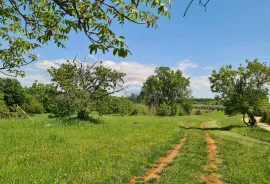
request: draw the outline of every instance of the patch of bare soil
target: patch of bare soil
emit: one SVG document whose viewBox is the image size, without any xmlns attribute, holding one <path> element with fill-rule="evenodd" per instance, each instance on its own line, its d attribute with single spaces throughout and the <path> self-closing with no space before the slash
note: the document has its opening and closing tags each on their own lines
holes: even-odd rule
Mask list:
<svg viewBox="0 0 270 184">
<path fill-rule="evenodd" d="M 205 131 L 205 139 L 207 144 L 206 148 L 208 153 L 208 164 L 204 166 L 204 170 L 208 172 L 210 174 L 206 175 L 202 175 L 201 178 L 205 183 L 210 184 L 223 184 L 223 182 L 219 179 L 220 177 L 218 173 L 217 174 L 218 169 L 219 171 L 218 164 L 221 163 L 220 159 L 218 159 L 217 154 L 217 148 L 216 141 L 211 137 L 207 131 Z M 204 129 L 204 123 L 200 124 L 201 129 L 205 130 Z"/>
<path fill-rule="evenodd" d="M 134 184 L 143 182 L 147 183 L 148 181 L 155 180 L 159 181 L 160 179 L 160 175 L 166 166 L 174 160 L 174 158 L 180 155 L 180 150 L 187 138 L 187 131 L 189 127 L 187 124 L 186 129 L 186 131 L 184 136 L 179 142 L 179 143 L 173 146 L 173 149 L 168 151 L 168 155 L 166 157 L 162 157 L 158 159 L 158 164 L 154 164 L 152 168 L 148 171 L 146 173 L 143 177 L 136 177 L 132 178 L 129 182 L 129 184 Z"/>
</svg>

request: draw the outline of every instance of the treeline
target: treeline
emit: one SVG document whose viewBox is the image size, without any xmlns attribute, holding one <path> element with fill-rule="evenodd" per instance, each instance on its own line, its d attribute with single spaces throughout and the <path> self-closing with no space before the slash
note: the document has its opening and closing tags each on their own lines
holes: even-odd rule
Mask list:
<svg viewBox="0 0 270 184">
<path fill-rule="evenodd" d="M 55 97 L 60 94 L 56 87 L 52 84 L 43 84 L 36 82 L 30 87 L 23 87 L 17 79 L 9 78 L 0 78 L 0 117 L 9 117 L 15 114 L 11 112 L 17 112 L 20 117 L 23 113 L 18 109 L 21 108 L 26 112 L 30 114 L 52 113 L 56 105 Z"/>
<path fill-rule="evenodd" d="M 9 112 L 19 112 L 18 107 L 27 113 L 32 114 L 51 113 L 55 117 L 68 117 L 77 114 L 78 119 L 87 119 L 92 111 L 97 111 L 100 115 L 109 114 L 132 115 L 158 115 L 163 116 L 190 115 L 192 108 L 191 91 L 189 88 L 190 83 L 189 78 L 185 78 L 180 70 L 175 71 L 167 67 L 159 67 L 155 70 L 155 74 L 149 77 L 143 85 L 141 93 L 138 95 L 133 94 L 127 98 L 125 97 L 117 97 L 112 95 L 123 90 L 124 78 L 125 74 L 99 64 L 87 65 L 79 61 L 74 61 L 63 64 L 58 68 L 52 68 L 48 70 L 52 80 L 52 84 L 43 84 L 36 82 L 30 87 L 23 87 L 18 80 L 9 78 L 0 78 L 0 113 L 3 116 Z"/>
<path fill-rule="evenodd" d="M 21 109 L 30 115 L 35 114 L 49 113 L 52 114 L 56 117 L 65 117 L 70 116 L 78 112 L 66 96 L 65 92 L 57 90 L 57 86 L 54 84 L 47 84 L 39 83 L 36 81 L 29 87 L 23 87 L 17 79 L 9 78 L 0 78 L 0 117 L 4 118 L 16 116 L 25 116 L 20 109 Z M 190 108 L 188 112 L 184 111 L 183 107 L 179 105 L 169 106 L 164 103 L 155 109 L 156 108 L 149 108 L 145 103 L 142 96 L 137 94 L 132 94 L 127 97 L 107 96 L 101 99 L 89 104 L 88 105 L 87 112 L 96 111 L 101 115 L 118 114 L 123 116 L 126 115 L 151 115 L 170 116 L 181 115 L 189 114 Z"/>
<path fill-rule="evenodd" d="M 197 104 L 212 105 L 220 105 L 222 104 L 221 101 L 217 100 L 219 99 L 207 98 L 193 98 L 193 104 Z"/>
</svg>

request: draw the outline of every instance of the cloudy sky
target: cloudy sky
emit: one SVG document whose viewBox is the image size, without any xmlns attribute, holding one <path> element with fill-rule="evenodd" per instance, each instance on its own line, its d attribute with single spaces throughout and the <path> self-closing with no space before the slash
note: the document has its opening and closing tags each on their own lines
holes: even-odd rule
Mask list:
<svg viewBox="0 0 270 184">
<path fill-rule="evenodd" d="M 98 58 L 103 61 L 105 65 L 115 68 L 127 73 L 126 81 L 130 86 L 129 90 L 139 90 L 144 80 L 153 73 L 154 69 L 159 66 L 169 66 L 174 69 L 179 69 L 183 72 L 185 76 L 190 77 L 194 97 L 212 97 L 215 95 L 210 92 L 208 78 L 213 69 L 217 69 L 223 65 L 227 64 L 231 64 L 236 67 L 247 59 L 253 60 L 257 58 L 261 61 L 266 62 L 270 62 L 270 27 L 269 23 L 270 17 L 270 0 L 250 1 L 210 1 L 209 5 L 206 12 L 195 3 L 193 5 L 185 18 L 183 18 L 183 13 L 189 1 L 173 1 L 173 6 L 171 12 L 171 20 L 164 18 L 160 18 L 157 29 L 152 29 L 148 28 L 144 25 L 135 25 L 127 22 L 123 27 L 113 23 L 112 28 L 118 36 L 124 35 L 131 51 L 132 55 L 124 59 L 116 57 L 110 53 L 104 54 L 90 55 L 88 50 L 89 40 L 82 34 L 78 34 L 72 33 L 66 43 L 66 49 L 57 48 L 53 43 L 51 43 L 34 51 L 39 57 L 39 62 L 35 63 L 25 68 L 27 74 L 25 78 L 19 78 L 23 85 L 30 86 L 34 80 L 45 83 L 49 83 L 50 79 L 46 69 L 52 66 L 57 66 L 69 59 L 77 58 L 82 59 L 87 55 L 89 62 L 93 62 Z"/>
</svg>

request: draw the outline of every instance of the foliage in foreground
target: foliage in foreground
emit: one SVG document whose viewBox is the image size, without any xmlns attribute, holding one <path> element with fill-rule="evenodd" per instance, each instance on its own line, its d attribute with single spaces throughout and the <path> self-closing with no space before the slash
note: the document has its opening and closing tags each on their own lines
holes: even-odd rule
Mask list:
<svg viewBox="0 0 270 184">
<path fill-rule="evenodd" d="M 125 1 L 123 0 L 106 0 L 82 1 L 78 0 L 70 1 L 62 1 L 58 0 L 46 1 L 41 0 L 29 1 L 12 0 L 8 1 L 1 1 L 1 10 L 0 14 L 1 18 L 0 35 L 1 42 L 0 57 L 0 73 L 19 75 L 25 75 L 19 68 L 37 60 L 37 56 L 31 53 L 33 49 L 40 47 L 53 41 L 59 47 L 65 48 L 64 41 L 68 40 L 71 32 L 83 32 L 89 41 L 89 47 L 90 53 L 100 51 L 104 53 L 113 50 L 113 54 L 122 57 L 126 57 L 130 52 L 123 36 L 117 37 L 111 28 L 113 22 L 122 25 L 127 21 L 137 24 L 142 24 L 148 27 L 157 27 L 158 15 L 170 16 L 167 6 L 171 6 L 171 0 L 146 0 L 148 1 L 140 0 Z"/>
</svg>

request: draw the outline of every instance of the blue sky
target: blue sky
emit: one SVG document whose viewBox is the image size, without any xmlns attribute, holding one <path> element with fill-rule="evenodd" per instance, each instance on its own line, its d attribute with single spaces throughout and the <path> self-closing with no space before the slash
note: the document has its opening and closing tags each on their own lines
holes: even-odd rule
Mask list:
<svg viewBox="0 0 270 184">
<path fill-rule="evenodd" d="M 191 86 L 194 97 L 212 97 L 214 96 L 210 91 L 207 77 L 211 74 L 211 70 L 226 64 L 231 64 L 235 67 L 244 62 L 247 58 L 251 60 L 257 58 L 261 61 L 270 62 L 270 27 L 269 23 L 270 19 L 270 1 L 266 0 L 254 1 L 255 0 L 237 1 L 230 0 L 224 1 L 217 1 L 211 0 L 207 8 L 207 12 L 195 2 L 189 10 L 186 17 L 183 16 L 184 11 L 190 0 L 178 1 L 180 0 L 173 0 L 173 5 L 171 11 L 171 21 L 164 17 L 160 18 L 157 29 L 152 29 L 148 28 L 144 25 L 138 25 L 127 23 L 123 27 L 114 23 L 113 29 L 117 35 L 124 35 L 131 51 L 134 54 L 124 59 L 113 56 L 109 53 L 104 55 L 100 53 L 95 56 L 89 56 L 89 60 L 94 60 L 98 56 L 110 66 L 127 72 L 129 78 L 133 86 L 129 90 L 138 90 L 142 83 L 141 79 L 136 81 L 136 77 L 144 79 L 153 73 L 154 68 L 158 66 L 169 66 L 175 69 L 181 69 L 185 76 L 191 77 Z M 25 79 L 20 79 L 24 85 L 29 85 L 36 79 L 42 82 L 49 83 L 49 78 L 45 68 L 56 63 L 60 63 L 67 59 L 73 59 L 76 55 L 80 59 L 89 54 L 88 46 L 90 41 L 82 34 L 74 34 L 69 35 L 69 41 L 66 42 L 66 49 L 57 48 L 54 44 L 50 44 L 34 51 L 39 55 L 40 61 L 30 66 L 26 69 L 27 75 Z"/>
</svg>

